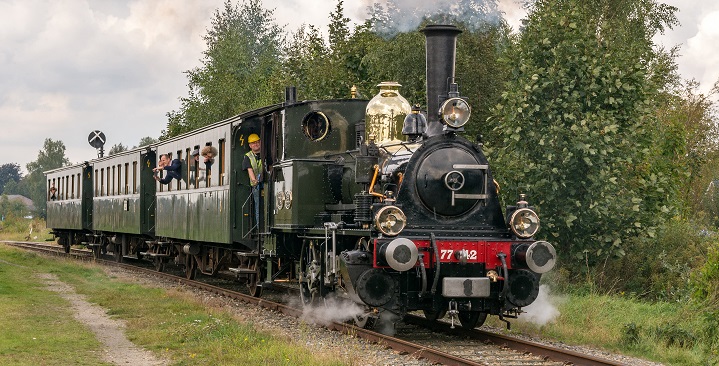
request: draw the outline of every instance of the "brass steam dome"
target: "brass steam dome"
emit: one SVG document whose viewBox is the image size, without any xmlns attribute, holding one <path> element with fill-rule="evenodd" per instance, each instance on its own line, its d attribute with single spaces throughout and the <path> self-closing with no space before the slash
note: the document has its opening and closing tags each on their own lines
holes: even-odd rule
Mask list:
<svg viewBox="0 0 719 366">
<path fill-rule="evenodd" d="M 405 117 L 411 113 L 411 106 L 407 100 L 399 94 L 400 83 L 391 82 L 383 82 L 377 85 L 380 89 L 378 94 L 371 99 L 367 105 L 365 118 L 366 142 L 374 141 L 378 145 L 385 145 L 399 142 L 406 138 L 402 134 L 402 130 Z"/>
</svg>

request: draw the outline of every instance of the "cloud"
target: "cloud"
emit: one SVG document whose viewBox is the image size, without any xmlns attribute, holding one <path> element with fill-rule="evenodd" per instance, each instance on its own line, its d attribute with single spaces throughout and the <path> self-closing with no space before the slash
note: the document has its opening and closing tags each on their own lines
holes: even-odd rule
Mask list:
<svg viewBox="0 0 719 366">
<path fill-rule="evenodd" d="M 212 13 L 222 2 L 160 0 L 156 1 L 12 1 L 0 3 L 0 76 L 4 82 L 0 86 L 0 143 L 8 153 L 3 155 L 0 163 L 17 162 L 22 166 L 35 159 L 46 137 L 63 141 L 67 148 L 66 154 L 74 163 L 95 157 L 95 151 L 86 142 L 88 133 L 96 129 L 102 130 L 108 138 L 106 149 L 119 142 L 131 147 L 145 136 L 157 137 L 166 124 L 165 113 L 178 107 L 177 98 L 187 94 L 186 79 L 182 72 L 198 65 L 204 48 L 202 37 L 209 26 Z"/>
<path fill-rule="evenodd" d="M 703 90 L 708 90 L 715 82 L 719 81 L 719 70 L 716 66 L 719 62 L 719 56 L 716 45 L 719 44 L 719 9 L 705 14 L 701 17 L 696 34 L 687 40 L 682 63 L 684 68 L 695 69 L 694 74 L 697 79 L 701 84 Z"/>
</svg>

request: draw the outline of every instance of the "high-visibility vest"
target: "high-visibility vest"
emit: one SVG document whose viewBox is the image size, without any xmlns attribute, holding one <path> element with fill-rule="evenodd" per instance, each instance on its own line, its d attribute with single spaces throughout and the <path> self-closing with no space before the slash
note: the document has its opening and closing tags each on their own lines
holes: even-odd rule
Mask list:
<svg viewBox="0 0 719 366">
<path fill-rule="evenodd" d="M 259 183 L 261 177 L 262 169 L 262 162 L 261 160 L 256 158 L 254 152 L 250 151 L 245 154 L 249 158 L 253 171 L 258 182 Z M 253 186 L 256 184 L 252 184 Z"/>
</svg>

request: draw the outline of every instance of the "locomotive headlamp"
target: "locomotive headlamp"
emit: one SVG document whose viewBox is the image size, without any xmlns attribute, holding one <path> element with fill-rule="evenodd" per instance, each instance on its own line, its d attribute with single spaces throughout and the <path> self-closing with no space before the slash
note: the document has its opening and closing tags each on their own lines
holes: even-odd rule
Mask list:
<svg viewBox="0 0 719 366">
<path fill-rule="evenodd" d="M 400 208 L 391 205 L 383 207 L 375 214 L 374 221 L 376 229 L 386 236 L 396 236 L 403 230 L 406 225 L 406 216 Z"/>
<path fill-rule="evenodd" d="M 461 98 L 455 97 L 447 100 L 440 106 L 440 114 L 444 122 L 450 127 L 457 128 L 464 126 L 467 122 L 471 114 L 471 109 L 467 102 Z"/>
<path fill-rule="evenodd" d="M 539 229 L 539 219 L 537 214 L 532 210 L 528 208 L 521 208 L 514 212 L 511 217 L 509 222 L 511 230 L 520 238 L 528 238 L 533 236 Z"/>
</svg>

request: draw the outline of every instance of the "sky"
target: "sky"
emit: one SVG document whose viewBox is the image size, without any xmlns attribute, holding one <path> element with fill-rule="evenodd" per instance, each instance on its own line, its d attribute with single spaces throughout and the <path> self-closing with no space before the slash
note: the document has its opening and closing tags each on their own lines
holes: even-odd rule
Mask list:
<svg viewBox="0 0 719 366">
<path fill-rule="evenodd" d="M 0 0 L 0 164 L 17 163 L 26 175 L 26 164 L 36 160 L 46 138 L 62 141 L 66 147 L 66 156 L 74 164 L 96 157 L 98 152 L 88 144 L 88 138 L 94 130 L 101 130 L 106 137 L 105 152 L 118 142 L 129 147 L 136 146 L 144 136 L 157 138 L 167 123 L 166 113 L 180 108 L 179 98 L 188 95 L 187 80 L 184 72 L 200 65 L 205 44 L 202 37 L 210 26 L 212 13 L 223 6 L 223 0 Z M 655 40 L 668 48 L 681 44 L 681 56 L 678 60 L 680 74 L 686 79 L 695 79 L 700 82 L 702 92 L 708 92 L 719 76 L 719 17 L 719 2 L 712 0 L 667 0 L 668 4 L 678 7 L 681 25 Z M 329 14 L 336 7 L 336 0 L 262 0 L 265 8 L 274 10 L 275 20 L 289 32 L 295 30 L 302 24 L 314 24 L 326 35 Z M 366 18 L 366 8 L 373 0 L 344 1 L 345 15 L 356 23 Z M 499 0 L 507 20 L 517 29 L 525 13 L 514 0 Z"/>
</svg>

